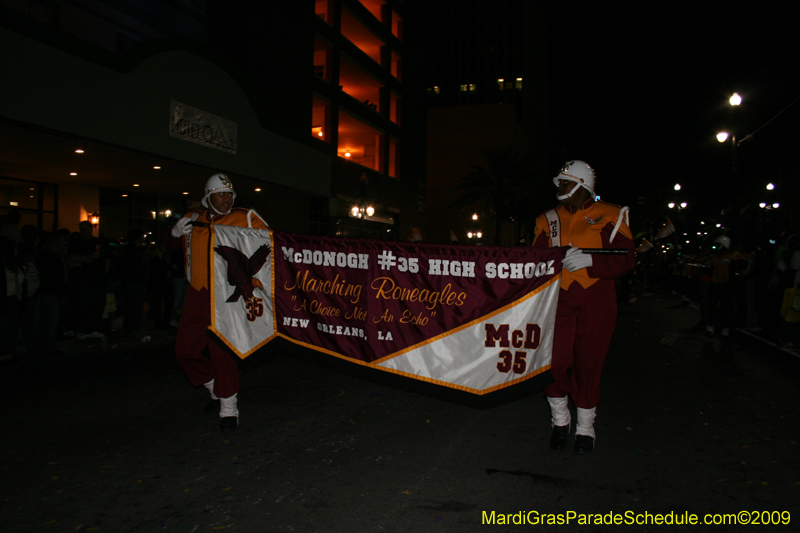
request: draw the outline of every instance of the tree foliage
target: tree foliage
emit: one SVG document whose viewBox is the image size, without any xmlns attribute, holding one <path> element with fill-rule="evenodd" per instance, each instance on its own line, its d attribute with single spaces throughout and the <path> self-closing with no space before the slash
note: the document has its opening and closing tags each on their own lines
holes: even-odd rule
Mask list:
<svg viewBox="0 0 800 533">
<path fill-rule="evenodd" d="M 449 208 L 463 210 L 468 207 L 476 206 L 486 215 L 494 218 L 495 225 L 494 240 L 496 245 L 500 234 L 500 229 L 502 221 L 516 221 L 520 218 L 525 218 L 533 203 L 533 181 L 532 162 L 529 156 L 512 147 L 501 149 L 484 149 L 482 153 L 486 161 L 485 166 L 471 164 L 471 171 L 459 180 L 456 187 L 460 194 Z"/>
</svg>

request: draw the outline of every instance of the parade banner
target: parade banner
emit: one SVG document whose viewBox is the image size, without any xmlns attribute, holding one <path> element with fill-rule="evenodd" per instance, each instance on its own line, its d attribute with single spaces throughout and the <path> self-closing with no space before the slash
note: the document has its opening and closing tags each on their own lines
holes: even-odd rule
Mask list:
<svg viewBox="0 0 800 533">
<path fill-rule="evenodd" d="M 459 246 L 318 237 L 214 225 L 214 251 L 213 330 L 243 359 L 276 336 L 347 361 L 410 378 L 481 395 L 524 381 L 549 369 L 563 249 Z"/>
<path fill-rule="evenodd" d="M 271 238 L 268 230 L 244 228 L 234 226 L 212 225 L 211 245 L 214 252 L 211 264 L 211 315 L 212 319 L 211 330 L 220 337 L 237 356 L 245 358 L 275 337 L 275 332 L 272 295 L 273 275 Z"/>
</svg>

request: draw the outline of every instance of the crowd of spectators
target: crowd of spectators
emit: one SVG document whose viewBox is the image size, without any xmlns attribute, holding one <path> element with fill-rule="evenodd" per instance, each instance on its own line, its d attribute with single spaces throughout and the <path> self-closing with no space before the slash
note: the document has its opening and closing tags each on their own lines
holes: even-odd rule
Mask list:
<svg viewBox="0 0 800 533">
<path fill-rule="evenodd" d="M 59 340 L 95 338 L 101 341 L 113 331 L 131 335 L 144 335 L 143 319 L 148 319 L 148 327 L 160 328 L 177 327 L 186 288 L 183 253 L 166 252 L 162 244 L 145 239 L 145 232 L 137 228 L 131 229 L 122 243 L 93 236 L 94 228 L 89 221 L 80 222 L 78 233 L 63 228 L 55 232 L 41 232 L 31 225 L 19 227 L 20 213 L 11 209 L 0 225 L 0 274 L 4 295 L 0 300 L 0 360 L 9 360 L 22 353 L 39 354 L 57 353 Z"/>
<path fill-rule="evenodd" d="M 674 249 L 664 252 L 657 247 L 638 256 L 637 275 L 646 287 L 662 286 L 681 296 L 685 302 L 696 302 L 700 309 L 699 331 L 710 337 L 729 337 L 731 328 L 736 328 L 785 348 L 800 350 L 800 297 L 795 298 L 800 277 L 800 234 L 786 232 L 777 238 L 768 237 L 738 240 L 736 235 L 721 235 L 708 244 L 702 252 L 694 253 L 680 252 Z"/>
</svg>

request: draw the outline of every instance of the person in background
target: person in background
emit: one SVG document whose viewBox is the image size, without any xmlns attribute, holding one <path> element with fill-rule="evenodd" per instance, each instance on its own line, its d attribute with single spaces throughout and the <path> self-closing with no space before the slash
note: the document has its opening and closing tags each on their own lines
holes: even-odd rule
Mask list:
<svg viewBox="0 0 800 533">
<path fill-rule="evenodd" d="M 71 234 L 69 239 L 68 250 L 69 261 L 72 266 L 70 270 L 68 304 L 72 307 L 71 314 L 76 338 L 80 339 L 90 337 L 100 338 L 104 336 L 100 330 L 103 313 L 105 306 L 107 286 L 107 258 L 99 239 L 93 236 L 93 226 L 90 221 L 86 220 L 79 223 L 79 232 Z"/>
<path fill-rule="evenodd" d="M 35 311 L 34 323 L 38 334 L 38 343 L 40 352 L 44 354 L 57 353 L 58 330 L 60 309 L 67 292 L 66 240 L 57 234 L 51 234 L 45 238 L 37 260 L 40 281 L 39 294 Z"/>
<path fill-rule="evenodd" d="M 18 355 L 19 331 L 21 303 L 24 295 L 25 273 L 18 263 L 16 253 L 16 245 L 10 238 L 0 236 L 0 270 L 2 274 L 2 287 L 3 293 L 0 305 L 0 361 L 12 360 Z"/>
<path fill-rule="evenodd" d="M 724 339 L 728 339 L 730 335 L 730 327 L 732 323 L 734 314 L 735 298 L 733 279 L 747 264 L 741 254 L 731 251 L 731 238 L 725 235 L 721 235 L 715 239 L 713 256 L 708 261 L 707 265 L 711 272 L 712 281 L 710 288 L 707 313 L 706 332 L 706 337 L 713 337 L 717 332 Z"/>
<path fill-rule="evenodd" d="M 148 262 L 141 241 L 145 232 L 140 228 L 131 228 L 128 233 L 125 245 L 119 257 L 119 267 L 117 271 L 119 278 L 118 293 L 120 297 L 119 306 L 123 320 L 123 328 L 126 333 L 134 333 L 142 331 L 142 322 L 144 311 L 145 294 L 148 275 Z"/>
</svg>

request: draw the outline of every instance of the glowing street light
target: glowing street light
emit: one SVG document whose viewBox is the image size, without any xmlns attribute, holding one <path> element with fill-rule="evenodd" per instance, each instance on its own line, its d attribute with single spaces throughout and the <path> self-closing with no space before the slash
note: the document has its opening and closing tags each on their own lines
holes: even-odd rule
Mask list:
<svg viewBox="0 0 800 533">
<path fill-rule="evenodd" d="M 741 104 L 742 100 L 741 96 L 737 93 L 732 93 L 734 94 L 730 97 L 729 101 L 732 106 L 737 106 Z"/>
<path fill-rule="evenodd" d="M 769 190 L 773 190 L 775 189 L 775 185 L 773 183 L 769 183 L 766 185 L 766 189 Z"/>
<path fill-rule="evenodd" d="M 716 135 L 716 140 L 717 138 L 718 142 L 723 143 L 729 138 L 729 134 L 726 132 L 721 132 Z"/>
<path fill-rule="evenodd" d="M 676 183 L 674 186 L 674 190 L 677 191 L 681 190 L 681 185 Z"/>
</svg>

